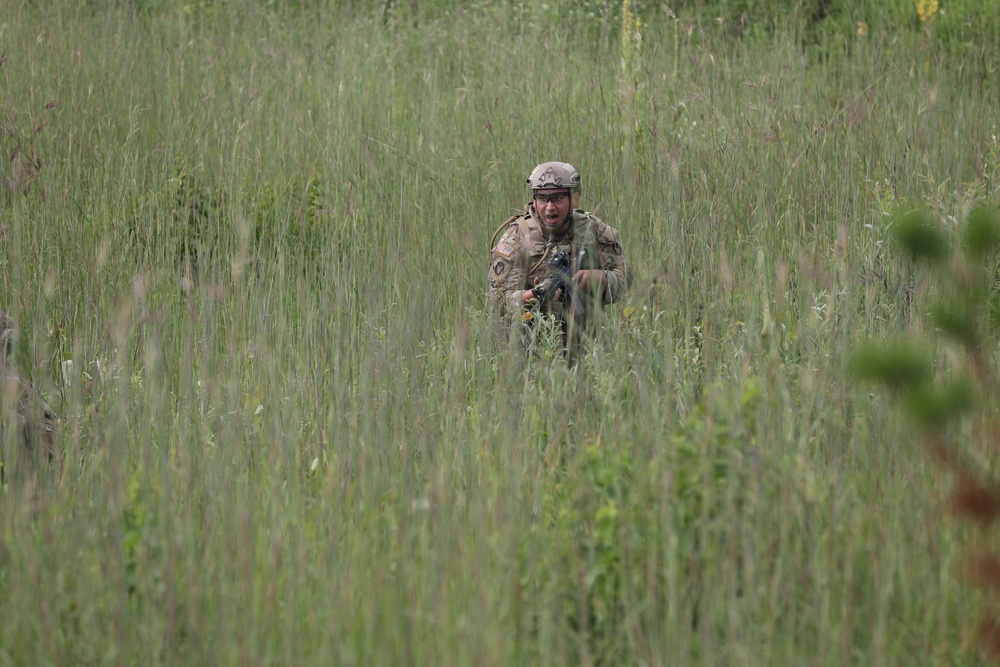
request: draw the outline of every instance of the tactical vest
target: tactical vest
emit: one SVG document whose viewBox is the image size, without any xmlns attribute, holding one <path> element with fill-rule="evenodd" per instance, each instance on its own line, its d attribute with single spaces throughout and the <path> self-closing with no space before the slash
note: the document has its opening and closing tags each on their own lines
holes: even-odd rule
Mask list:
<svg viewBox="0 0 1000 667">
<path fill-rule="evenodd" d="M 495 247 L 499 236 L 513 224 L 517 224 L 521 232 L 522 251 L 525 252 L 527 276 L 530 277 L 536 274 L 543 263 L 560 251 L 565 251 L 575 262 L 582 249 L 587 248 L 586 259 L 583 266 L 573 267 L 577 269 L 590 269 L 599 267 L 598 247 L 594 219 L 590 213 L 579 209 L 571 211 L 573 218 L 571 227 L 572 233 L 559 243 L 553 243 L 546 239 L 541 230 L 540 222 L 535 218 L 535 225 L 531 224 L 532 216 L 529 204 L 523 213 L 512 216 L 496 230 L 491 240 L 491 248 Z"/>
</svg>

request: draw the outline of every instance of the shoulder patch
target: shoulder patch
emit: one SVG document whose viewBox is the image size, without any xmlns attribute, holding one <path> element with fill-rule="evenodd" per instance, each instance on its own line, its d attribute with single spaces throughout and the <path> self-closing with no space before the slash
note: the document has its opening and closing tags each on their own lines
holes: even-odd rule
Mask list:
<svg viewBox="0 0 1000 667">
<path fill-rule="evenodd" d="M 511 245 L 504 241 L 501 241 L 494 250 L 497 254 L 506 258 L 510 258 L 516 249 Z"/>
</svg>

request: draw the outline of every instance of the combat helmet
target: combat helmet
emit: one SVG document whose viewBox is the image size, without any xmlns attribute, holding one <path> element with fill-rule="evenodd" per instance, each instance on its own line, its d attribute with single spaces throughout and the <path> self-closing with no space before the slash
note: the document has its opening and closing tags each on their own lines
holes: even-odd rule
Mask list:
<svg viewBox="0 0 1000 667">
<path fill-rule="evenodd" d="M 581 178 L 579 172 L 569 163 L 554 161 L 537 165 L 525 181 L 532 190 L 569 189 L 571 193 L 580 194 Z"/>
</svg>

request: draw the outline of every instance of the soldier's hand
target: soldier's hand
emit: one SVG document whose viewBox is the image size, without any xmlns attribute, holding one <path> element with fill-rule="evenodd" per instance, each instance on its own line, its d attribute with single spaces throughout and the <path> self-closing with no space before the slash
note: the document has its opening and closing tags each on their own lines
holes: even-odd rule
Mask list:
<svg viewBox="0 0 1000 667">
<path fill-rule="evenodd" d="M 539 290 L 527 290 L 522 292 L 521 296 L 523 305 L 527 305 L 531 300 L 543 298 L 544 294 Z M 562 295 L 562 289 L 557 289 L 551 300 L 558 301 Z M 537 286 L 542 282 L 540 277 L 534 277 L 534 285 Z"/>
<path fill-rule="evenodd" d="M 593 290 L 602 295 L 606 293 L 607 287 L 607 271 L 594 269 L 595 270 L 580 270 L 572 277 L 582 291 Z"/>
<path fill-rule="evenodd" d="M 528 305 L 530 301 L 536 298 L 536 296 L 532 290 L 526 290 L 521 292 L 521 300 L 522 306 Z M 538 285 L 540 281 L 537 277 L 534 280 L 534 285 Z"/>
</svg>

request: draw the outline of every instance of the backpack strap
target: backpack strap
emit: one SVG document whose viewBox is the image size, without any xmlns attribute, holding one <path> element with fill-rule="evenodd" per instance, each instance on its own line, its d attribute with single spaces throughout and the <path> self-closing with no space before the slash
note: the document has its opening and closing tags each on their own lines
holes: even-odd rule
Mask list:
<svg viewBox="0 0 1000 667">
<path fill-rule="evenodd" d="M 510 225 L 516 222 L 521 226 L 523 232 L 527 231 L 526 226 L 521 222 L 525 213 L 527 212 L 527 205 L 525 209 L 518 213 L 511 216 L 499 226 L 493 234 L 491 239 L 490 248 L 491 250 L 497 246 L 498 239 L 502 232 L 509 228 Z"/>
</svg>

